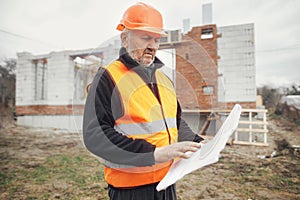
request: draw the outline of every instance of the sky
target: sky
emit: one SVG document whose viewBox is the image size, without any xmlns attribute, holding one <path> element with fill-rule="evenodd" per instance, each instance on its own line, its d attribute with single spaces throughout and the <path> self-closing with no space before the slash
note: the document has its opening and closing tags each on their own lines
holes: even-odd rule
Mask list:
<svg viewBox="0 0 300 200">
<path fill-rule="evenodd" d="M 42 54 L 54 51 L 96 48 L 106 41 L 119 34 L 116 27 L 126 9 L 137 2 L 133 0 L 23 0 L 0 0 L 0 60 L 16 57 L 16 52 L 28 51 L 34 54 Z M 300 0 L 184 0 L 143 0 L 163 13 L 165 30 L 183 29 L 183 19 L 189 18 L 191 27 L 202 25 L 202 5 L 206 3 L 212 3 L 213 10 L 212 19 L 217 26 L 224 26 L 254 23 L 255 35 L 255 41 L 256 85 L 286 86 L 293 84 L 300 85 Z"/>
</svg>

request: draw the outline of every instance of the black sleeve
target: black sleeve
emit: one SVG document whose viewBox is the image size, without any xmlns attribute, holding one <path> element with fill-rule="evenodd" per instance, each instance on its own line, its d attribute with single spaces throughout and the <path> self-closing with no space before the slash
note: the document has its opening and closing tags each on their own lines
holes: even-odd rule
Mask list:
<svg viewBox="0 0 300 200">
<path fill-rule="evenodd" d="M 86 102 L 85 106 L 83 124 L 83 137 L 84 143 L 87 149 L 94 154 L 99 157 L 110 162 L 117 164 L 137 166 L 150 166 L 155 164 L 154 155 L 155 146 L 141 139 L 132 139 L 118 132 L 114 128 L 115 120 L 123 115 L 123 113 L 118 91 L 116 89 L 114 83 L 105 69 L 100 69 L 96 75 L 91 86 Z"/>
<path fill-rule="evenodd" d="M 177 104 L 177 118 L 178 136 L 178 141 L 190 141 L 199 142 L 205 139 L 203 139 L 203 138 L 193 132 L 186 122 L 185 122 L 183 118 L 181 118 L 181 107 L 178 101 Z"/>
</svg>

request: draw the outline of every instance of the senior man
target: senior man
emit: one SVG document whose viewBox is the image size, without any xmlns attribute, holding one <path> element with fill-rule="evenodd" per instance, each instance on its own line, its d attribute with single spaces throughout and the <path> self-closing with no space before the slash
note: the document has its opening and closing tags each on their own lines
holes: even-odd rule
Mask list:
<svg viewBox="0 0 300 200">
<path fill-rule="evenodd" d="M 188 151 L 194 152 L 202 146 L 198 143 L 203 139 L 193 132 L 181 117 L 181 109 L 172 82 L 159 69 L 165 65 L 156 56 L 161 36 L 167 35 L 163 30 L 163 21 L 161 13 L 151 6 L 143 3 L 137 3 L 126 10 L 117 28 L 121 33 L 122 46 L 119 53 L 119 58 L 104 68 L 100 68 L 94 79 L 86 101 L 83 126 L 83 137 L 86 148 L 95 155 L 101 159 L 104 165 L 104 177 L 108 185 L 108 194 L 111 200 L 130 200 L 134 199 L 145 200 L 172 200 L 177 199 L 175 185 L 169 186 L 166 190 L 158 192 L 155 188 L 166 174 L 175 158 L 189 158 Z"/>
</svg>

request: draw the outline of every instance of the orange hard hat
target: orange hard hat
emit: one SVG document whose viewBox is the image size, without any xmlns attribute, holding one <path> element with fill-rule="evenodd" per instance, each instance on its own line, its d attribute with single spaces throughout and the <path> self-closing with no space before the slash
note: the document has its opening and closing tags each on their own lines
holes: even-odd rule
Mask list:
<svg viewBox="0 0 300 200">
<path fill-rule="evenodd" d="M 167 36 L 167 35 L 163 30 L 163 21 L 162 16 L 159 11 L 152 7 L 144 3 L 139 2 L 132 6 L 127 9 L 123 15 L 123 17 L 120 23 L 117 27 L 117 30 L 123 31 L 124 29 L 125 28 L 131 30 L 141 30 L 145 31 L 159 34 L 162 36 Z"/>
</svg>

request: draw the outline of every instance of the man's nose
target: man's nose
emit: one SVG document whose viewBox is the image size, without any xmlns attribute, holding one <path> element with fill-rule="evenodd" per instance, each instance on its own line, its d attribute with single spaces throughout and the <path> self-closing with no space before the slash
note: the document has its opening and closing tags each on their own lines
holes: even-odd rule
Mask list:
<svg viewBox="0 0 300 200">
<path fill-rule="evenodd" d="M 153 49 L 158 49 L 159 47 L 159 42 L 158 42 L 154 39 L 153 39 L 148 42 L 148 46 L 146 47 Z"/>
</svg>

